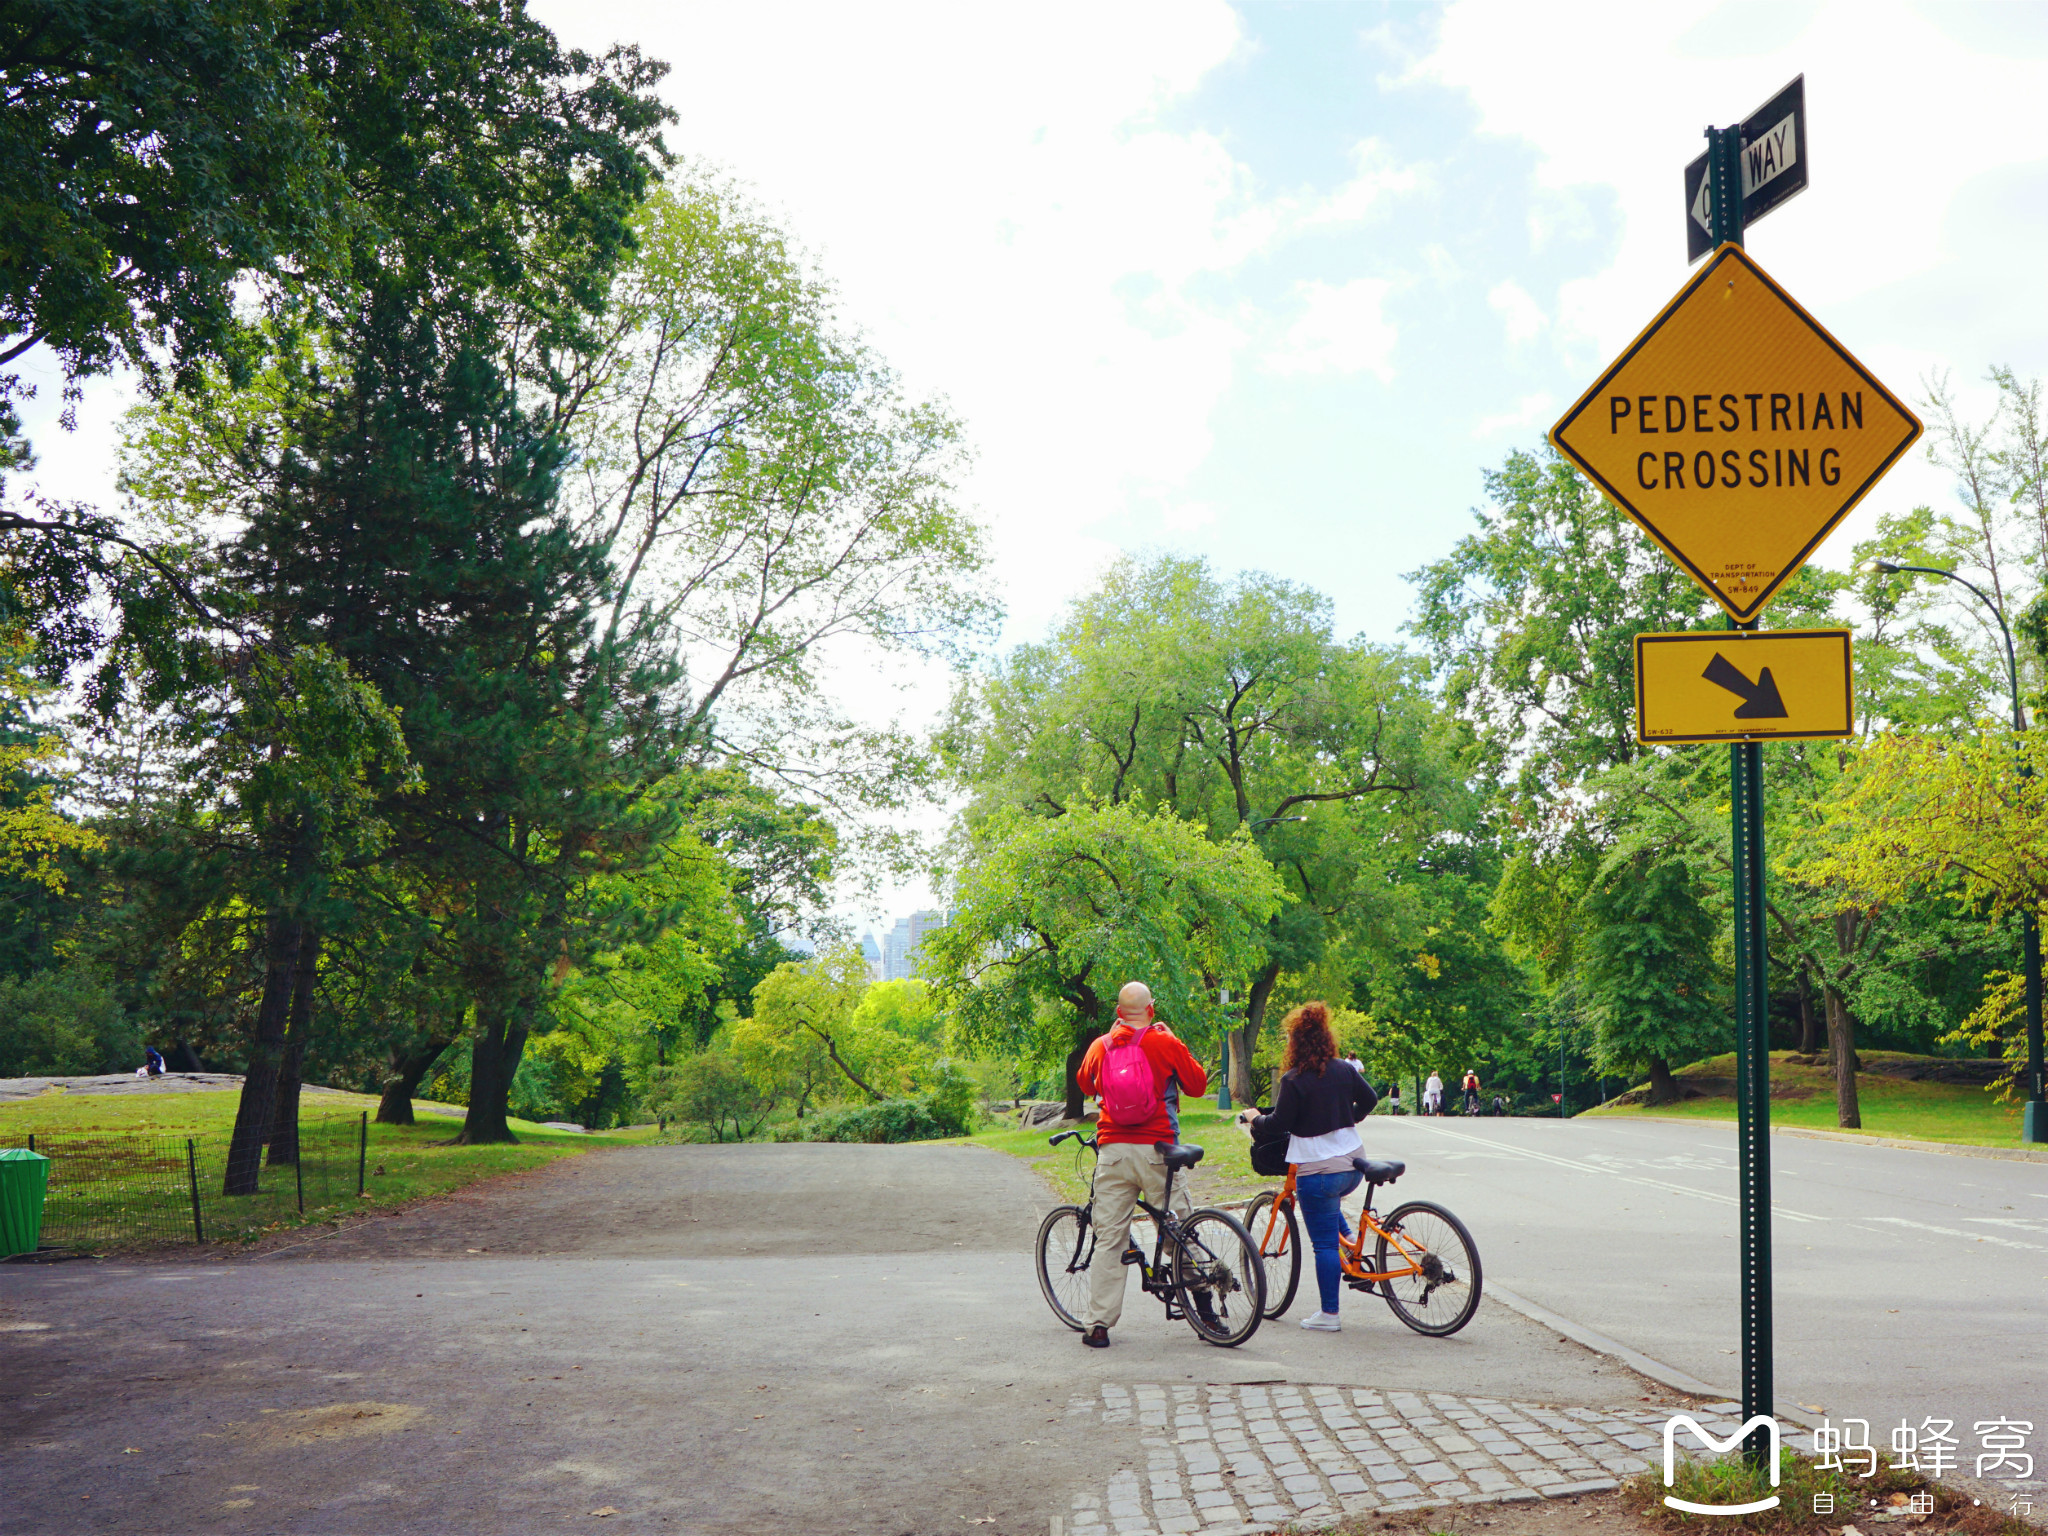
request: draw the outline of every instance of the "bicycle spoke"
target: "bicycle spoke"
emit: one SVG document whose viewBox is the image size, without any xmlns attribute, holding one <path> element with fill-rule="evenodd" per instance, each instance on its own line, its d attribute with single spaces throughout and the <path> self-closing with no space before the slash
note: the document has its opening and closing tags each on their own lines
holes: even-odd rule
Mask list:
<svg viewBox="0 0 2048 1536">
<path fill-rule="evenodd" d="M 1236 1218 L 1223 1211 L 1207 1209 L 1196 1212 L 1179 1225 L 1174 1245 L 1173 1278 L 1178 1298 L 1191 1327 L 1206 1341 L 1228 1346 L 1240 1344 L 1257 1330 L 1265 1300 L 1265 1276 L 1255 1243 Z"/>
<path fill-rule="evenodd" d="M 1081 1207 L 1063 1206 L 1048 1213 L 1041 1225 L 1037 1248 L 1037 1269 L 1042 1292 L 1057 1316 L 1070 1327 L 1080 1331 L 1087 1326 L 1093 1241 L 1088 1212 Z"/>
<path fill-rule="evenodd" d="M 1377 1284 L 1391 1308 L 1404 1324 L 1426 1335 L 1445 1336 L 1463 1327 L 1477 1310 L 1483 1283 L 1477 1251 L 1462 1223 L 1447 1210 L 1428 1202 L 1410 1202 L 1387 1216 L 1376 1246 L 1375 1268 L 1380 1271 L 1407 1271 Z"/>
</svg>

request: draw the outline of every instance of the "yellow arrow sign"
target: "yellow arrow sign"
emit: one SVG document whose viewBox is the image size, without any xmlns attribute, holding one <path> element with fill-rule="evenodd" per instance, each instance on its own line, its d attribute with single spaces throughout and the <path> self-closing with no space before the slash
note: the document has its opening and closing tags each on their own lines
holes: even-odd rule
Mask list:
<svg viewBox="0 0 2048 1536">
<path fill-rule="evenodd" d="M 1551 440 L 1739 620 L 1751 620 L 1832 529 L 1921 434 L 1920 421 L 1738 247 L 1725 244 L 1551 431 Z"/>
<path fill-rule="evenodd" d="M 1853 734 L 1851 636 L 1847 630 L 1769 632 L 1721 631 L 1640 634 L 1636 638 L 1638 737 L 1645 744 L 1838 737 Z"/>
</svg>

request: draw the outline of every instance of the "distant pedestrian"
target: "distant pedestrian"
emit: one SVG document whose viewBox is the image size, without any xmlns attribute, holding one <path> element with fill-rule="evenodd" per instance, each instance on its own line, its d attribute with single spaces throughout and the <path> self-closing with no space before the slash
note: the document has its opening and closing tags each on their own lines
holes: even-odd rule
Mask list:
<svg viewBox="0 0 2048 1536">
<path fill-rule="evenodd" d="M 1462 1088 L 1464 1099 L 1464 1112 L 1469 1118 L 1479 1114 L 1481 1089 L 1480 1080 L 1475 1070 L 1469 1068 L 1462 1081 Z"/>
<path fill-rule="evenodd" d="M 1497 1094 L 1493 1098 L 1490 1112 L 1493 1117 L 1504 1117 L 1508 1113 L 1504 1098 Z"/>
<path fill-rule="evenodd" d="M 1390 1085 L 1389 1091 L 1386 1097 L 1388 1108 L 1387 1112 L 1396 1115 L 1403 1115 L 1407 1113 L 1406 1106 L 1402 1103 L 1399 1080 L 1395 1080 Z"/>
<path fill-rule="evenodd" d="M 1424 1086 L 1422 1114 L 1432 1116 L 1440 1114 L 1443 1089 L 1443 1084 L 1436 1071 L 1432 1071 Z"/>
</svg>

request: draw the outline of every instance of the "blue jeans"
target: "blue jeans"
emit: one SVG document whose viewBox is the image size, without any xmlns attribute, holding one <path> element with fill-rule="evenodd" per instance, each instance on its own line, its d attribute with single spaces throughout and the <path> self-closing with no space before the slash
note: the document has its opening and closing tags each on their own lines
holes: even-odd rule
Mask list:
<svg viewBox="0 0 2048 1536">
<path fill-rule="evenodd" d="M 1301 1211 L 1314 1251 L 1317 1280 L 1323 1313 L 1335 1315 L 1339 1309 L 1341 1266 L 1338 1241 L 1346 1226 L 1341 1210 L 1341 1200 L 1361 1185 L 1363 1175 L 1354 1169 L 1348 1172 L 1324 1173 L 1297 1177 L 1296 1191 Z"/>
</svg>

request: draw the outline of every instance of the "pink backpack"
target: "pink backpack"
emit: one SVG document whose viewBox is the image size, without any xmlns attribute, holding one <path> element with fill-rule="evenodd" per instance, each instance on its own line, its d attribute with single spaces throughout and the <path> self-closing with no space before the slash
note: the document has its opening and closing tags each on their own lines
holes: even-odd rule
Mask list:
<svg viewBox="0 0 2048 1536">
<path fill-rule="evenodd" d="M 1105 1051 L 1100 1077 L 1102 1115 L 1114 1126 L 1133 1129 L 1144 1126 L 1159 1115 L 1162 1105 L 1156 1073 L 1142 1043 L 1150 1025 L 1135 1029 L 1123 1043 L 1109 1045 Z"/>
</svg>

